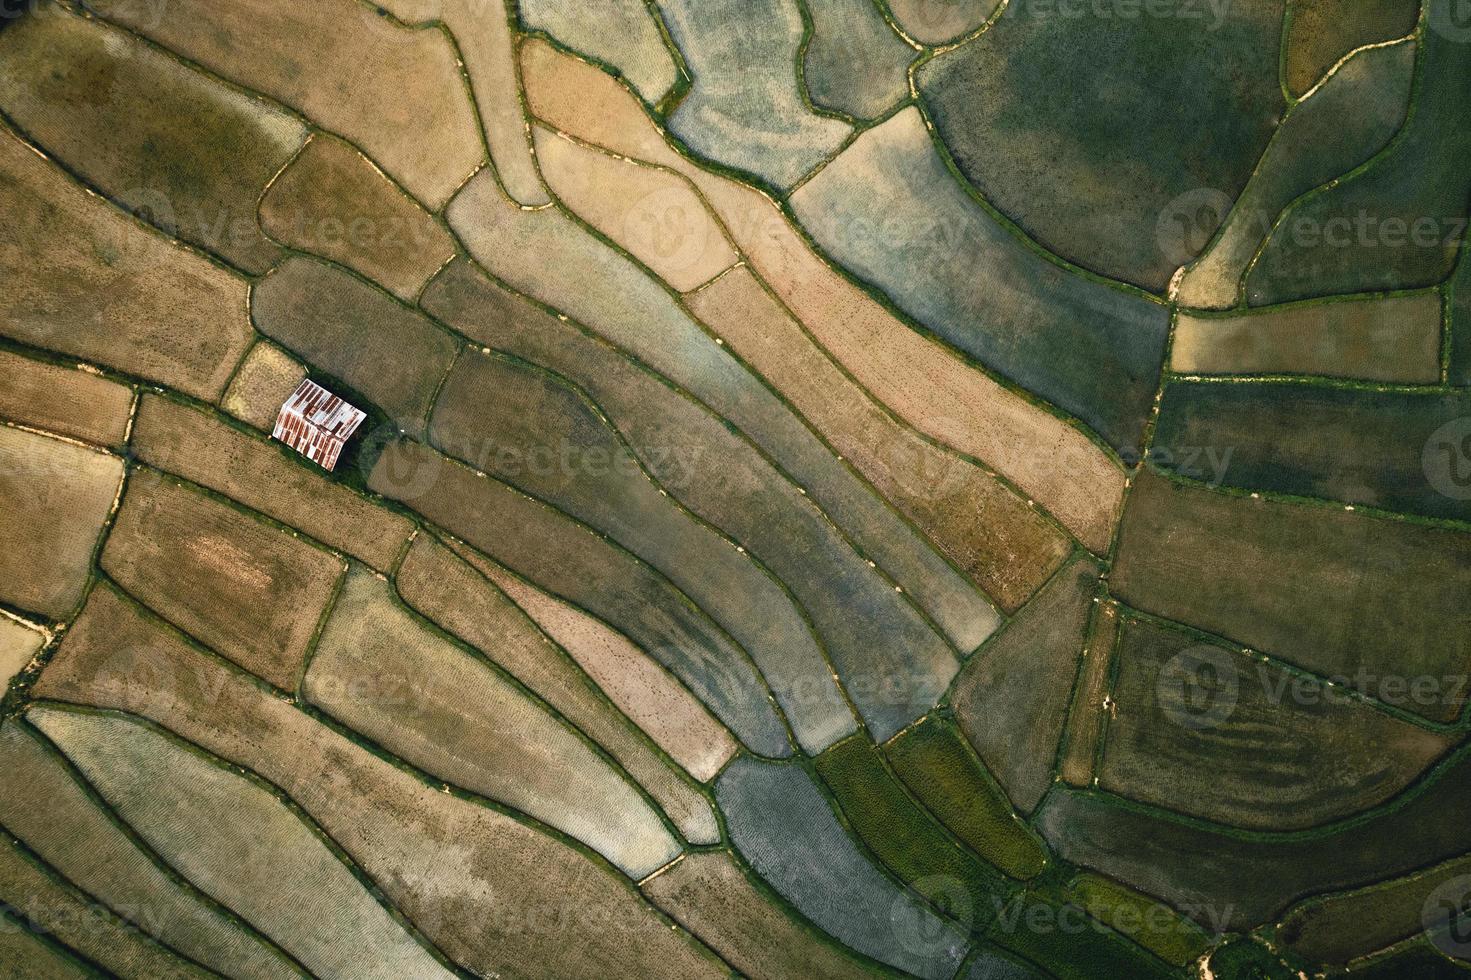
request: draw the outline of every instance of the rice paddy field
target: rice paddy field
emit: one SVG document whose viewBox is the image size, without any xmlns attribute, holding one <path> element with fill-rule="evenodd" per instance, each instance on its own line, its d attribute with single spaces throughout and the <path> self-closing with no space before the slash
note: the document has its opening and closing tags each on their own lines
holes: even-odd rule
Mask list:
<svg viewBox="0 0 1471 980">
<path fill-rule="evenodd" d="M 1458 0 L 20 0 L 0 6 L 0 980 L 206 978 L 1161 980 L 1443 980 L 1471 976 L 1471 3 Z"/>
</svg>

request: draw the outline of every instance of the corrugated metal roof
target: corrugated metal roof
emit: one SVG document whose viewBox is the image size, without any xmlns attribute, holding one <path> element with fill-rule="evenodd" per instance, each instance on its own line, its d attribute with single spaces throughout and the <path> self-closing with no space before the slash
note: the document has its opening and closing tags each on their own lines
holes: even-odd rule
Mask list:
<svg viewBox="0 0 1471 980">
<path fill-rule="evenodd" d="M 308 379 L 304 379 L 280 409 L 273 433 L 274 438 L 290 446 L 328 471 L 333 470 L 343 446 L 366 417 L 365 413 Z"/>
</svg>

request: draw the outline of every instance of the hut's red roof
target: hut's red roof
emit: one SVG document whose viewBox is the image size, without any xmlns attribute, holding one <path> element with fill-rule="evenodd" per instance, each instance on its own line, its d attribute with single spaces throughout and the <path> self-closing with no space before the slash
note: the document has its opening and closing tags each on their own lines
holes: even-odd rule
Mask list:
<svg viewBox="0 0 1471 980">
<path fill-rule="evenodd" d="M 365 413 L 310 380 L 303 380 L 280 410 L 272 436 L 292 447 L 327 470 L 333 470 L 344 445 L 365 418 Z"/>
</svg>

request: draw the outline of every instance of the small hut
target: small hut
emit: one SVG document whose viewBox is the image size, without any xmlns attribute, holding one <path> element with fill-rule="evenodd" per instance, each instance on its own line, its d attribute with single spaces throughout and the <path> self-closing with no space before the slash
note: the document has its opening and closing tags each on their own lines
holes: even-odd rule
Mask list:
<svg viewBox="0 0 1471 980">
<path fill-rule="evenodd" d="M 340 453 L 345 444 L 366 417 L 365 413 L 308 379 L 304 379 L 280 409 L 272 436 L 329 471 L 334 469 Z"/>
</svg>

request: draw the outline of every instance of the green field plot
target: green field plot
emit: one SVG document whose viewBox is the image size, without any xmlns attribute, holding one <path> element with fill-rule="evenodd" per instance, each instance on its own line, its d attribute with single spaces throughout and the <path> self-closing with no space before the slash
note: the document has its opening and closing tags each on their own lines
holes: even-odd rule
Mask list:
<svg viewBox="0 0 1471 980">
<path fill-rule="evenodd" d="M 152 472 L 134 474 L 100 560 L 101 568 L 120 586 L 186 632 L 279 688 L 291 690 L 334 590 L 345 571 L 342 560 L 237 509 Z"/>
<path fill-rule="evenodd" d="M 1216 822 L 1260 830 L 1301 830 L 1340 819 L 1392 799 L 1448 751 L 1453 740 L 1397 719 L 1369 705 L 1350 700 L 1343 689 L 1202 641 L 1190 634 L 1126 618 L 1117 654 L 1117 677 L 1111 697 L 1116 704 L 1098 774 L 1100 788 Z"/>
<path fill-rule="evenodd" d="M 57 12 L 53 15 L 26 19 L 0 38 L 0 108 L 37 144 L 116 203 L 166 232 L 251 273 L 264 272 L 279 258 L 281 248 L 266 239 L 256 221 L 256 202 L 266 185 L 306 141 L 307 129 L 295 118 L 185 66 L 132 35 L 96 20 Z"/>
<path fill-rule="evenodd" d="M 908 96 L 908 66 L 917 54 L 886 22 L 876 4 L 863 0 L 806 0 L 806 7 L 812 22 L 812 34 L 803 56 L 803 74 L 808 96 L 815 107 L 840 112 L 861 120 L 874 120 Z"/>
<path fill-rule="evenodd" d="M 1056 787 L 1038 813 L 1036 827 L 1060 856 L 1160 898 L 1210 930 L 1224 931 L 1271 920 L 1299 899 L 1330 890 L 1356 887 L 1464 853 L 1463 827 L 1457 814 L 1471 796 L 1471 765 L 1459 754 L 1394 806 L 1377 810 L 1364 819 L 1340 823 L 1306 837 L 1280 834 L 1246 837 L 1222 828 L 1187 821 L 1165 812 L 1129 803 L 1107 793 Z"/>
<path fill-rule="evenodd" d="M 1131 495 L 1111 584 L 1116 595 L 1134 607 L 1221 635 L 1432 720 L 1449 722 L 1459 717 L 1465 702 L 1466 626 L 1460 621 L 1471 612 L 1459 599 L 1471 585 L 1471 534 L 1383 519 L 1335 508 L 1257 499 L 1177 484 L 1146 470 Z M 1415 590 L 1399 588 L 1405 574 L 1421 576 Z"/>
<path fill-rule="evenodd" d="M 576 661 L 553 648 L 528 617 L 496 586 L 496 581 L 519 584 L 515 599 L 524 603 L 520 589 L 532 589 L 486 559 L 467 554 L 464 559 L 428 536 L 417 537 L 396 577 L 397 591 L 408 604 L 443 628 L 472 644 L 610 753 L 655 799 L 690 842 L 704 844 L 719 841 L 719 830 L 709 803 L 673 771 L 650 747 L 636 737 L 618 711 L 599 698 Z M 649 709 L 631 718 L 662 717 L 684 737 L 659 744 L 679 761 L 701 750 L 699 725 L 708 726 L 718 747 L 709 748 L 711 771 L 698 773 L 706 779 L 736 750 L 733 738 L 687 690 L 625 640 L 630 650 L 604 653 L 638 659 L 648 665 L 642 676 L 631 666 L 625 668 L 629 678 L 646 681 L 636 689 Z M 577 641 L 542 623 L 542 628 L 573 651 L 582 652 Z M 671 706 L 661 693 L 677 690 L 680 700 Z M 588 617 L 581 631 L 590 633 L 596 621 Z"/>
<path fill-rule="evenodd" d="M 0 417 L 28 427 L 111 448 L 118 447 L 125 438 L 134 395 L 129 387 L 80 370 L 69 369 L 0 350 Z"/>
<path fill-rule="evenodd" d="M 717 783 L 717 798 L 727 818 L 733 843 L 758 874 L 817 925 L 856 950 L 923 978 L 950 977 L 968 950 L 964 932 L 900 889 L 858 846 L 838 822 L 825 797 L 802 768 L 741 758 L 731 764 Z M 931 882 L 958 903 L 971 898 L 960 881 L 948 879 Z"/>
<path fill-rule="evenodd" d="M 351 572 L 323 632 L 302 686 L 308 701 L 372 740 L 447 782 L 507 804 L 586 843 L 638 880 L 677 856 L 679 846 L 629 784 L 570 729 L 483 662 L 440 637 L 395 603 L 389 586 L 363 571 Z"/>
<path fill-rule="evenodd" d="M 1133 944 L 1114 935 L 1104 923 L 1092 918 L 1078 905 L 1047 900 L 1016 897 L 999 910 L 996 921 L 986 933 L 988 940 L 1045 968 L 1048 974 L 1063 980 L 1092 980 L 1097 977 L 1167 978 L 1178 974 L 1165 963 Z M 1104 911 L 1095 904 L 1094 910 Z"/>
<path fill-rule="evenodd" d="M 1464 521 L 1471 519 L 1471 507 L 1462 486 L 1467 474 L 1459 446 L 1460 421 L 1471 411 L 1471 396 L 1464 391 L 1388 391 L 1327 387 L 1288 382 L 1226 384 L 1170 382 L 1162 399 L 1156 443 L 1167 451 L 1157 456 L 1157 464 L 1188 478 L 1241 488 L 1325 499 L 1410 514 Z"/>
<path fill-rule="evenodd" d="M 1074 275 L 1031 251 L 971 198 L 945 166 L 919 111 L 910 107 L 865 133 L 790 198 L 795 213 L 820 246 L 848 270 L 885 292 L 900 309 L 953 346 L 1090 425 L 1103 439 L 1121 451 L 1138 445 L 1155 384 L 1168 326 L 1168 311 L 1141 298 Z"/>
<path fill-rule="evenodd" d="M 1224 215 L 1197 216 L 1196 206 L 1240 193 L 1284 108 L 1277 72 L 1284 0 L 1191 8 L 1157 5 L 1150 14 L 1106 4 L 1074 5 L 1015 0 L 980 38 L 935 57 L 916 73 L 921 95 L 960 172 L 1001 211 L 1048 249 L 1088 269 L 1162 294 L 1176 268 L 1189 260 Z M 1070 84 L 1081 55 L 1100 98 Z"/>
<path fill-rule="evenodd" d="M 1030 814 L 1050 784 L 1071 698 L 1072 687 L 1079 670 L 1097 583 L 1097 568 L 1088 560 L 1079 560 L 1064 568 L 994 641 L 976 653 L 956 680 L 951 698 L 960 729 L 1017 807 Z"/>
<path fill-rule="evenodd" d="M 1439 889 L 1471 872 L 1471 860 L 1463 857 L 1405 877 L 1372 885 L 1357 891 L 1317 897 L 1295 907 L 1277 924 L 1275 936 L 1284 947 L 1307 962 L 1341 964 L 1385 949 L 1424 930 L 1427 904 Z"/>
<path fill-rule="evenodd" d="M 1046 849 L 1018 818 L 1004 792 L 952 725 L 930 717 L 887 744 L 886 753 L 892 767 L 904 784 L 946 827 L 979 855 L 1013 878 L 1025 880 L 1037 876 L 1046 866 Z"/>
<path fill-rule="evenodd" d="M 1212 937 L 1202 928 L 1161 903 L 1101 876 L 1086 873 L 1070 882 L 1066 890 L 1070 900 L 1086 911 L 1093 919 L 1131 938 L 1167 962 L 1182 967 L 1199 959 L 1211 945 Z"/>
<path fill-rule="evenodd" d="M 67 617 L 82 600 L 90 575 L 93 553 L 117 495 L 123 475 L 123 462 L 117 457 L 15 428 L 0 427 L 0 497 L 7 517 L 0 527 L 0 602 L 57 619 Z"/>
<path fill-rule="evenodd" d="M 1408 35 L 1415 29 L 1421 4 L 1413 0 L 1297 0 L 1291 6 L 1290 28 L 1286 42 L 1284 73 L 1289 92 L 1299 98 L 1321 80 L 1339 61 L 1357 48 Z"/>
<path fill-rule="evenodd" d="M 818 772 L 837 802 L 846 823 L 874 855 L 909 886 L 945 914 L 959 916 L 966 926 L 965 904 L 957 896 L 966 896 L 972 909 L 1006 893 L 1008 889 L 991 870 L 969 853 L 912 797 L 884 763 L 882 753 L 860 736 L 855 736 L 827 750 L 816 762 Z"/>
</svg>

